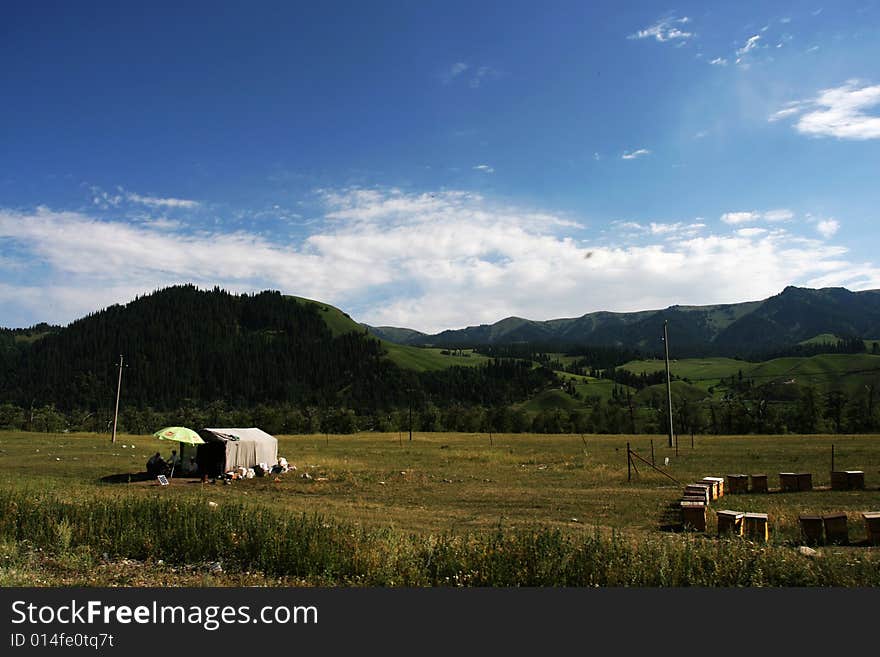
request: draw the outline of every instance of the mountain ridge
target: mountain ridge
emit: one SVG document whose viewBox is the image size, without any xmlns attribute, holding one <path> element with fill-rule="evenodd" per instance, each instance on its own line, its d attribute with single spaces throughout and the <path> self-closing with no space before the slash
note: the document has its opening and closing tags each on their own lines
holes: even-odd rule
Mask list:
<svg viewBox="0 0 880 657">
<path fill-rule="evenodd" d="M 512 316 L 491 324 L 481 324 L 429 334 L 398 327 L 367 328 L 373 333 L 398 344 L 443 347 L 509 344 L 531 342 L 558 346 L 585 344 L 657 350 L 664 320 L 669 322 L 670 342 L 683 350 L 682 355 L 753 355 L 788 347 L 823 333 L 868 337 L 880 334 L 880 290 L 851 291 L 843 287 L 813 288 L 787 286 L 780 293 L 762 300 L 727 304 L 685 305 L 677 304 L 660 309 L 629 312 L 595 311 L 578 317 L 535 320 Z"/>
</svg>

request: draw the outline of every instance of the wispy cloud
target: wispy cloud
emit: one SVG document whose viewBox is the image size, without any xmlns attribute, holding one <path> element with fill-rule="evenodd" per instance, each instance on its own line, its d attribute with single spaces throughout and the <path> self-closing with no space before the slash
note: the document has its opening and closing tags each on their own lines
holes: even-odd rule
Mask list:
<svg viewBox="0 0 880 657">
<path fill-rule="evenodd" d="M 840 223 L 834 219 L 820 220 L 816 225 L 816 229 L 819 234 L 826 239 L 830 238 L 836 234 L 840 227 Z"/>
<path fill-rule="evenodd" d="M 791 116 L 800 115 L 795 127 L 799 133 L 814 136 L 828 136 L 851 140 L 880 139 L 880 116 L 867 112 L 880 104 L 880 85 L 868 85 L 852 78 L 842 86 L 823 90 L 813 99 L 802 101 L 795 101 L 770 116 L 768 120 L 772 122 Z"/>
<path fill-rule="evenodd" d="M 773 223 L 789 221 L 794 217 L 794 213 L 790 209 L 780 208 L 762 212 L 752 211 L 738 211 L 725 213 L 721 215 L 721 221 L 730 225 L 739 225 L 749 223 L 754 223 L 762 220 Z"/>
<path fill-rule="evenodd" d="M 642 148 L 632 151 L 625 152 L 621 155 L 621 159 L 628 160 L 636 159 L 651 154 L 650 150 Z"/>
<path fill-rule="evenodd" d="M 721 215 L 721 221 L 731 225 L 735 225 L 753 222 L 760 218 L 760 214 L 755 212 L 745 211 L 739 211 L 737 212 L 729 212 Z"/>
<path fill-rule="evenodd" d="M 192 209 L 200 206 L 199 202 L 191 200 L 167 197 L 146 196 L 131 192 L 126 193 L 126 199 L 132 202 L 155 208 L 159 207 L 168 208 L 179 208 Z"/>
<path fill-rule="evenodd" d="M 473 167 L 474 170 L 480 171 L 491 174 L 495 172 L 495 169 L 489 165 L 485 164 L 480 164 Z"/>
<path fill-rule="evenodd" d="M 688 25 L 692 20 L 687 16 L 679 18 L 672 16 L 659 19 L 656 23 L 627 36 L 628 39 L 641 39 L 652 38 L 659 42 L 665 42 L 679 40 L 687 40 L 695 35 L 691 32 L 686 31 L 679 26 Z"/>
<path fill-rule="evenodd" d="M 717 57 L 717 58 L 711 60 L 709 63 L 713 65 L 720 66 L 725 66 L 728 64 L 728 60 L 725 58 L 721 57 Z"/>
<path fill-rule="evenodd" d="M 449 67 L 443 74 L 442 77 L 445 83 L 449 83 L 466 72 L 471 66 L 465 62 L 456 62 Z"/>
<path fill-rule="evenodd" d="M 112 194 L 96 186 L 91 186 L 92 204 L 105 209 L 118 207 L 125 202 L 143 205 L 152 208 L 171 208 L 194 209 L 201 205 L 198 201 L 169 197 L 161 197 L 149 195 L 143 195 L 127 190 L 120 186 Z"/>
<path fill-rule="evenodd" d="M 742 63 L 745 55 L 746 55 L 757 47 L 761 37 L 760 35 L 753 35 L 747 39 L 744 45 L 740 48 L 736 50 L 736 57 L 737 55 L 736 63 L 738 64 Z"/>
<path fill-rule="evenodd" d="M 794 213 L 788 209 L 781 208 L 767 211 L 762 215 L 765 220 L 769 222 L 782 222 L 791 220 L 794 216 Z"/>
<path fill-rule="evenodd" d="M 502 77 L 502 72 L 491 66 L 486 65 L 476 66 L 464 61 L 459 61 L 450 66 L 441 76 L 444 84 L 450 84 L 458 80 L 466 80 L 469 87 L 475 89 L 479 88 L 488 80 L 493 80 Z"/>
</svg>

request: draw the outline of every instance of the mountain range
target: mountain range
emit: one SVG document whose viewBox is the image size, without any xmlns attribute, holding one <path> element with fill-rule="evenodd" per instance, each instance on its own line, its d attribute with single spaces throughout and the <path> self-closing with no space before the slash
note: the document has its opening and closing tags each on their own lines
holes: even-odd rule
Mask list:
<svg viewBox="0 0 880 657">
<path fill-rule="evenodd" d="M 459 347 L 532 343 L 558 349 L 579 345 L 614 346 L 657 354 L 662 348 L 663 323 L 667 321 L 671 347 L 677 357 L 716 355 L 725 356 L 756 357 L 787 348 L 822 334 L 871 338 L 880 336 L 880 289 L 855 292 L 842 288 L 813 289 L 789 286 L 780 293 L 763 300 L 730 304 L 697 306 L 674 305 L 664 309 L 624 313 L 594 312 L 575 318 L 555 319 L 540 321 L 511 317 L 493 323 L 446 331 L 431 335 L 405 328 L 383 326 L 366 328 L 375 336 L 393 343 L 416 346 Z"/>
</svg>

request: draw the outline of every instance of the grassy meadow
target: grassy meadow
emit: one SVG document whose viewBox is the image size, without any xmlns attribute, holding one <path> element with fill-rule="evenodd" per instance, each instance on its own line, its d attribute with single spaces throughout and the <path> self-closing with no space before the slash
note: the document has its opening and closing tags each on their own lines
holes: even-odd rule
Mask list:
<svg viewBox="0 0 880 657">
<path fill-rule="evenodd" d="M 627 482 L 626 443 L 650 462 L 651 436 L 433 434 L 381 434 L 280 436 L 279 453 L 298 468 L 285 474 L 225 484 L 201 484 L 197 479 L 175 478 L 167 488 L 137 478 L 151 452 L 169 453 L 172 445 L 144 436 L 121 435 L 114 446 L 104 434 L 0 433 L 0 585 L 132 584 L 501 585 L 880 585 L 880 549 L 866 546 L 861 512 L 880 509 L 880 436 L 710 436 L 682 437 L 677 456 L 662 436 L 652 437 L 657 464 L 669 457 L 668 473 L 683 484 L 712 474 L 767 473 L 772 487 L 769 495 L 726 496 L 712 507 L 769 513 L 771 538 L 768 546 L 713 536 L 714 513 L 706 536 L 661 531 L 682 488 L 637 460 L 638 473 Z M 798 513 L 848 512 L 851 547 L 822 547 L 820 558 L 799 555 Z M 828 491 L 832 443 L 837 468 L 865 471 L 865 491 Z M 812 472 L 815 491 L 779 494 L 778 472 Z"/>
</svg>

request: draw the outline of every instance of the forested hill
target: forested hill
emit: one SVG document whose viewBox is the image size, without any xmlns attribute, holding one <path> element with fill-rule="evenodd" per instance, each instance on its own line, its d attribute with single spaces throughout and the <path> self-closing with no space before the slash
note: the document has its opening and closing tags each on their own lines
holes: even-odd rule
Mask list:
<svg viewBox="0 0 880 657">
<path fill-rule="evenodd" d="M 197 405 L 220 400 L 231 406 L 281 403 L 299 406 L 344 407 L 368 413 L 406 406 L 412 398 L 430 398 L 437 403 L 508 403 L 524 398 L 546 383 L 547 374 L 511 361 L 493 361 L 483 367 L 433 373 L 418 373 L 402 370 L 386 357 L 383 345 L 352 321 L 350 332 L 328 320 L 330 307 L 274 292 L 238 296 L 216 288 L 208 292 L 191 286 L 177 286 L 93 313 L 63 328 L 48 327 L 38 340 L 5 339 L 0 345 L 0 399 L 23 408 L 51 404 L 61 410 L 105 410 L 115 397 L 119 354 L 124 355 L 123 404 L 160 409 L 176 408 L 189 399 Z"/>
</svg>

